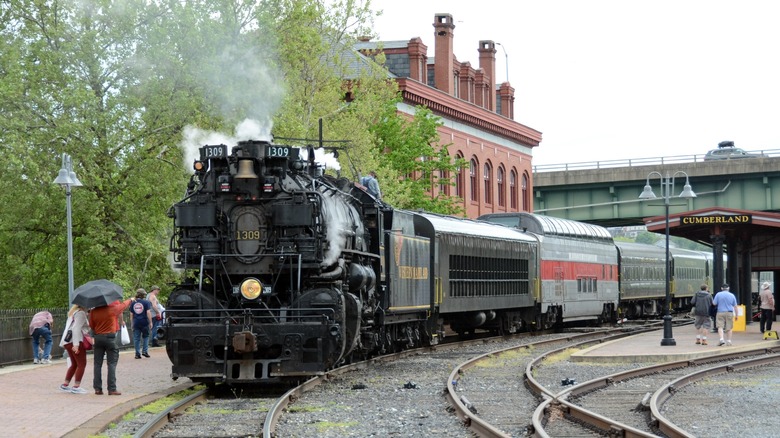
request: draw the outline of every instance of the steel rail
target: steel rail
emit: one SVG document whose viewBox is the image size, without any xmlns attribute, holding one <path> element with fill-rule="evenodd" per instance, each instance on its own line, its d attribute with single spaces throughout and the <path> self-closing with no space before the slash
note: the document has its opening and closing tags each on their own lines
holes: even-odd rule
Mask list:
<svg viewBox="0 0 780 438">
<path fill-rule="evenodd" d="M 601 343 L 605 340 L 612 340 L 657 329 L 658 328 L 648 328 L 632 329 L 621 327 L 622 328 L 571 335 L 559 338 L 540 341 L 493 351 L 473 358 L 455 367 L 450 374 L 447 381 L 447 399 L 453 408 L 455 413 L 465 426 L 469 428 L 476 434 L 483 437 L 506 437 L 510 436 L 469 410 L 469 400 L 457 396 L 456 387 L 460 375 L 484 359 L 509 351 L 525 349 L 561 342 L 570 342 L 577 339 L 599 337 L 599 339 L 588 339 L 573 345 L 569 345 L 552 351 L 560 351 L 591 343 Z M 525 378 L 534 393 L 543 397 L 549 397 L 553 394 L 538 383 L 531 375 L 531 370 L 527 366 Z M 621 333 L 609 335 L 615 331 L 619 331 Z"/>
<path fill-rule="evenodd" d="M 765 355 L 777 351 L 773 348 L 760 348 L 737 352 L 733 352 L 700 358 L 668 362 L 620 372 L 593 379 L 571 387 L 548 398 L 536 408 L 532 422 L 534 429 L 534 437 L 550 437 L 543 431 L 545 414 L 549 413 L 554 407 L 559 407 L 576 420 L 622 437 L 655 437 L 656 435 L 640 430 L 605 417 L 568 401 L 569 397 L 582 395 L 605 388 L 619 382 L 667 371 L 749 356 L 762 356 L 757 358 L 749 359 L 741 362 L 754 364 L 742 366 L 745 368 L 767 360 Z M 657 397 L 661 405 L 679 388 L 680 382 L 685 382 L 687 376 L 676 380 L 677 386 L 669 384 L 658 390 L 653 397 Z M 687 437 L 692 436 L 673 425 L 669 425 L 668 436 Z M 692 373 L 693 376 L 715 369 L 733 370 L 737 366 L 732 363 Z M 658 409 L 652 411 L 653 400 L 651 398 L 651 411 L 653 416 L 658 422 L 659 429 L 666 433 L 661 427 L 662 420 Z M 664 388 L 669 395 L 665 399 L 663 395 Z M 548 351 L 543 357 L 553 353 Z M 682 435 L 673 434 L 681 431 Z"/>
<path fill-rule="evenodd" d="M 287 406 L 309 390 L 330 379 L 351 371 L 363 369 L 379 364 L 404 358 L 413 355 L 424 353 L 457 348 L 480 343 L 488 343 L 507 339 L 525 337 L 527 333 L 507 336 L 498 336 L 440 344 L 434 346 L 411 349 L 372 358 L 340 367 L 310 379 L 281 396 L 266 414 L 266 419 L 263 426 L 263 438 L 273 438 L 275 433 L 278 421 Z"/>
<path fill-rule="evenodd" d="M 134 433 L 134 438 L 150 438 L 156 432 L 162 428 L 169 422 L 171 417 L 178 411 L 184 411 L 190 406 L 205 400 L 208 393 L 208 388 L 204 388 L 188 396 L 176 403 L 170 406 L 155 416 Z"/>
<path fill-rule="evenodd" d="M 651 418 L 656 422 L 655 426 L 669 438 L 695 438 L 695 435 L 689 433 L 670 421 L 661 413 L 660 408 L 682 388 L 692 383 L 713 377 L 717 375 L 759 366 L 780 362 L 780 348 L 767 348 L 759 351 L 763 351 L 765 355 L 731 363 L 720 365 L 688 374 L 672 381 L 655 391 L 650 401 Z"/>
</svg>

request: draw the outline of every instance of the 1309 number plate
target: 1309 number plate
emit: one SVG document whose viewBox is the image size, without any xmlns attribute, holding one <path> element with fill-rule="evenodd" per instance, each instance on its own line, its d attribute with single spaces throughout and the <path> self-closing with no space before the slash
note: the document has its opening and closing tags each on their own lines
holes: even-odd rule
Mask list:
<svg viewBox="0 0 780 438">
<path fill-rule="evenodd" d="M 212 158 L 223 158 L 227 156 L 227 147 L 224 145 L 207 145 L 200 148 L 201 155 L 201 159 L 205 160 Z"/>
</svg>

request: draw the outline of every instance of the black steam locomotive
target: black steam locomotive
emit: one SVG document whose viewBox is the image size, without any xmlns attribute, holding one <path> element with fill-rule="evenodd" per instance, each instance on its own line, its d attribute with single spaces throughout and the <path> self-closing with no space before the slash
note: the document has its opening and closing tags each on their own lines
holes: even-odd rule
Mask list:
<svg viewBox="0 0 780 438">
<path fill-rule="evenodd" d="M 173 377 L 183 376 L 202 382 L 253 382 L 310 375 L 327 370 L 354 357 L 364 357 L 403 346 L 435 341 L 438 328 L 428 317 L 430 306 L 417 306 L 417 291 L 430 290 L 432 283 L 424 250 L 428 243 L 414 236 L 412 214 L 385 215 L 390 209 L 347 180 L 328 177 L 314 161 L 314 152 L 309 148 L 308 159 L 301 159 L 300 148 L 247 140 L 230 149 L 224 145 L 203 146 L 184 199 L 173 206 L 169 213 L 174 219 L 175 233 L 170 244 L 176 264 L 190 275 L 169 297 L 166 323 L 161 332 L 173 367 Z M 388 294 L 388 273 L 382 270 L 387 235 L 392 233 L 398 266 L 405 272 L 393 279 L 395 295 Z"/>
</svg>

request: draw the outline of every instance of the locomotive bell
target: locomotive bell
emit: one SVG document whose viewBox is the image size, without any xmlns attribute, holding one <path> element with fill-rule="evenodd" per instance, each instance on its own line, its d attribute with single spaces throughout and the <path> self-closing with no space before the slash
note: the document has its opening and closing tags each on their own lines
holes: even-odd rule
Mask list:
<svg viewBox="0 0 780 438">
<path fill-rule="evenodd" d="M 253 167 L 253 160 L 244 159 L 246 160 L 239 160 L 239 166 L 238 171 L 235 178 L 240 179 L 256 179 L 259 177 L 255 173 Z"/>
</svg>

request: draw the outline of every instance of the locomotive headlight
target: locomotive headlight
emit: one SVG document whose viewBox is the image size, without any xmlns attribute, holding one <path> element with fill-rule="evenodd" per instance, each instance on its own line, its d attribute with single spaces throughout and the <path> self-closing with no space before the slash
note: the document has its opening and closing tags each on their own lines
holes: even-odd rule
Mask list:
<svg viewBox="0 0 780 438">
<path fill-rule="evenodd" d="M 193 169 L 196 171 L 202 171 L 204 168 L 205 167 L 203 162 L 201 161 L 196 160 L 193 164 Z"/>
<path fill-rule="evenodd" d="M 262 283 L 258 280 L 254 278 L 248 278 L 242 282 L 240 288 L 240 292 L 243 297 L 248 300 L 254 300 L 258 298 L 262 292 L 263 288 Z"/>
</svg>

